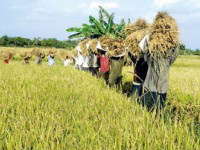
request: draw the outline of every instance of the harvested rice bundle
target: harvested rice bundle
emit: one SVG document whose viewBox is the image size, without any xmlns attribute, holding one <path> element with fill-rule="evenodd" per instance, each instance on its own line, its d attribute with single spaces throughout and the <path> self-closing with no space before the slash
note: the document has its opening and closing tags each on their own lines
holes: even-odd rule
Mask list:
<svg viewBox="0 0 200 150">
<path fill-rule="evenodd" d="M 97 39 L 93 39 L 89 41 L 89 46 L 93 53 L 97 53 L 97 46 L 98 42 Z"/>
<path fill-rule="evenodd" d="M 114 56 L 123 55 L 124 51 L 125 53 L 125 48 L 124 44 L 123 39 L 119 38 L 118 39 L 114 39 L 110 40 L 110 43 L 108 44 L 109 54 L 111 57 Z"/>
<path fill-rule="evenodd" d="M 148 28 L 140 30 L 134 32 L 125 39 L 125 44 L 129 52 L 137 59 L 139 59 L 141 56 L 142 55 L 142 51 L 139 45 L 140 41 L 144 38 L 145 35 L 149 33 L 149 32 Z"/>
<path fill-rule="evenodd" d="M 103 36 L 99 38 L 99 42 L 101 46 L 102 49 L 107 51 L 108 49 L 108 47 L 112 41 L 113 40 L 109 37 L 107 36 Z"/>
<path fill-rule="evenodd" d="M 55 57 L 57 53 L 57 50 L 53 49 L 51 49 L 48 54 L 49 55 L 52 57 Z"/>
<path fill-rule="evenodd" d="M 1 58 L 5 60 L 7 60 L 11 58 L 13 54 L 9 51 L 2 51 L 1 54 Z"/>
<path fill-rule="evenodd" d="M 147 22 L 143 19 L 141 19 L 137 20 L 134 24 L 134 27 L 132 29 L 132 34 L 128 35 L 125 40 L 125 44 L 129 52 L 137 59 L 139 59 L 141 57 L 142 53 L 142 51 L 140 47 L 139 46 L 140 41 L 144 38 L 145 35 L 149 33 L 149 28 L 148 28 L 149 26 Z"/>
<path fill-rule="evenodd" d="M 33 51 L 33 55 L 37 56 L 38 57 L 45 58 L 46 54 L 45 56 L 45 52 L 39 49 L 33 49 L 32 53 Z"/>
<path fill-rule="evenodd" d="M 29 60 L 32 56 L 32 52 L 30 51 L 21 51 L 20 54 L 21 57 L 25 59 L 25 58 L 28 59 L 29 57 Z"/>
<path fill-rule="evenodd" d="M 89 48 L 87 45 L 91 39 L 87 38 L 88 39 L 84 39 L 82 42 L 81 41 L 79 45 L 82 52 L 83 56 L 88 56 L 89 54 L 89 50 L 88 52 Z"/>
<path fill-rule="evenodd" d="M 147 21 L 143 19 L 139 19 L 134 23 L 128 24 L 125 28 L 125 32 L 127 36 L 138 30 L 144 29 L 148 27 L 149 26 L 147 22 L 145 22 Z"/>
<path fill-rule="evenodd" d="M 59 56 L 60 54 L 60 58 L 65 60 L 67 57 L 71 58 L 72 56 L 73 55 L 69 54 L 69 52 L 64 51 L 60 51 Z"/>
<path fill-rule="evenodd" d="M 167 12 L 159 12 L 156 17 L 152 25 L 151 30 L 152 30 L 150 35 L 149 44 L 149 53 L 153 56 L 160 56 L 160 54 L 163 54 L 165 56 L 171 55 L 175 49 L 177 52 L 178 50 L 177 48 L 179 44 L 179 30 L 177 25 L 175 19 L 170 16 L 169 15 Z"/>
</svg>

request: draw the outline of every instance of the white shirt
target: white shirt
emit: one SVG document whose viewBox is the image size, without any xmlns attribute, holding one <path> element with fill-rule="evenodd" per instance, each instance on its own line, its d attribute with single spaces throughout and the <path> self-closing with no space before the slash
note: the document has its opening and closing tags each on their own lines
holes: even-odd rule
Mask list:
<svg viewBox="0 0 200 150">
<path fill-rule="evenodd" d="M 82 66 L 82 67 L 87 68 L 89 68 L 89 64 L 90 56 L 86 56 L 85 58 L 84 56 L 84 60 Z"/>
<path fill-rule="evenodd" d="M 84 58 L 82 54 L 81 55 L 79 51 L 78 54 L 78 56 L 77 65 L 82 66 L 84 61 Z"/>
<path fill-rule="evenodd" d="M 71 59 L 66 59 L 64 62 L 64 66 L 70 66 L 72 63 Z"/>
</svg>

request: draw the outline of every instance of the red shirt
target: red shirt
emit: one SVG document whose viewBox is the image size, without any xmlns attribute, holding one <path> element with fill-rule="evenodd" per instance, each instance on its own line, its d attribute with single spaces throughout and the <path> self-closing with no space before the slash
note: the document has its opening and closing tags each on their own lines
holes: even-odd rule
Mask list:
<svg viewBox="0 0 200 150">
<path fill-rule="evenodd" d="M 109 65 L 110 67 L 109 58 L 107 56 L 99 54 L 100 64 L 100 72 L 107 72 L 111 69 L 110 68 Z"/>
</svg>

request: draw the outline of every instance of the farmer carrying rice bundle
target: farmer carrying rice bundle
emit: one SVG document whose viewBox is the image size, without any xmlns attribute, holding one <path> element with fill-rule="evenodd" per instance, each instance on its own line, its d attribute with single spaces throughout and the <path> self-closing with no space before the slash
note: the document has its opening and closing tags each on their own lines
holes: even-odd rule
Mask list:
<svg viewBox="0 0 200 150">
<path fill-rule="evenodd" d="M 175 20 L 166 12 L 159 12 L 156 17 L 152 25 L 150 35 L 146 35 L 140 43 L 139 45 L 144 53 L 144 57 L 148 64 L 148 70 L 146 78 L 144 84 L 146 93 L 145 94 L 142 101 L 145 106 L 149 100 L 153 103 L 156 108 L 162 108 L 164 105 L 165 100 L 166 102 L 166 97 L 169 84 L 169 72 L 170 66 L 176 59 L 178 55 L 179 36 L 179 32 L 178 27 Z M 148 95 L 150 95 L 151 99 L 150 99 Z"/>
<path fill-rule="evenodd" d="M 89 69 L 92 75 L 96 76 L 98 75 L 99 63 L 98 53 L 97 46 L 98 42 L 97 39 L 93 39 L 89 41 L 89 53 L 90 57 L 89 64 Z"/>
<path fill-rule="evenodd" d="M 42 63 L 42 61 L 45 57 L 45 53 L 42 51 L 38 49 L 34 49 L 33 52 L 33 53 L 36 57 L 36 61 L 35 59 L 36 64 L 41 65 Z"/>
<path fill-rule="evenodd" d="M 30 51 L 21 51 L 20 53 L 20 57 L 21 56 L 23 60 L 22 64 L 29 64 L 30 58 L 31 60 L 32 54 L 34 52 Z"/>
<path fill-rule="evenodd" d="M 109 44 L 108 47 L 109 51 L 110 63 L 110 70 L 108 83 L 110 87 L 116 86 L 118 90 L 121 86 L 122 84 L 122 71 L 124 64 L 124 58 L 126 54 L 124 43 L 122 39 L 118 38 L 119 39 L 112 39 Z"/>
<path fill-rule="evenodd" d="M 97 45 L 98 54 L 100 67 L 99 70 L 99 76 L 103 78 L 104 78 L 104 79 L 107 85 L 109 80 L 109 79 L 110 63 L 108 55 L 108 46 L 110 42 L 110 38 L 109 38 L 105 36 L 104 36 L 100 38 Z"/>
<path fill-rule="evenodd" d="M 87 71 L 89 71 L 89 66 L 90 68 L 89 64 L 90 60 L 89 49 L 89 41 L 92 39 L 87 38 L 85 39 L 80 43 L 80 47 L 82 54 L 83 58 L 83 62 L 81 68 L 82 66 L 82 70 Z"/>
<path fill-rule="evenodd" d="M 2 60 L 3 58 L 4 64 L 9 64 L 9 62 L 13 55 L 12 52 L 8 51 L 3 51 L 2 50 L 1 55 Z"/>
<path fill-rule="evenodd" d="M 72 55 L 70 54 L 68 53 L 70 52 L 62 51 L 59 53 L 60 58 L 64 63 L 65 68 L 67 66 L 68 66 L 72 65 L 73 61 L 72 59 Z"/>
<path fill-rule="evenodd" d="M 49 51 L 48 56 L 48 64 L 49 66 L 53 66 L 55 64 L 55 60 L 54 59 L 56 55 L 57 51 L 53 49 Z"/>
<path fill-rule="evenodd" d="M 131 59 L 134 64 L 134 73 L 132 89 L 132 95 L 136 96 L 138 98 L 142 96 L 143 92 L 143 84 L 146 77 L 148 66 L 144 59 L 142 50 L 139 45 L 140 42 L 145 36 L 149 31 L 148 27 L 149 27 L 147 22 L 143 19 L 139 19 L 133 24 L 132 28 L 134 29 L 131 34 L 126 37 L 125 41 L 126 47 L 128 51 L 128 55 Z"/>
</svg>

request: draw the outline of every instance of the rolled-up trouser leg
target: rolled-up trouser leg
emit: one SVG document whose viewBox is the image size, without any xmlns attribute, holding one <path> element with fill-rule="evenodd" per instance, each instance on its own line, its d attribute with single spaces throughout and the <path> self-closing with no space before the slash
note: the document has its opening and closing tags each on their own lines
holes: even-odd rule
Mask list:
<svg viewBox="0 0 200 150">
<path fill-rule="evenodd" d="M 142 96 L 142 85 L 141 84 L 137 84 L 133 83 L 132 88 L 132 94 L 131 95 L 138 97 Z"/>
</svg>

